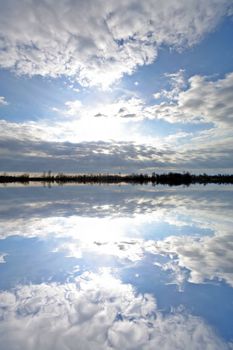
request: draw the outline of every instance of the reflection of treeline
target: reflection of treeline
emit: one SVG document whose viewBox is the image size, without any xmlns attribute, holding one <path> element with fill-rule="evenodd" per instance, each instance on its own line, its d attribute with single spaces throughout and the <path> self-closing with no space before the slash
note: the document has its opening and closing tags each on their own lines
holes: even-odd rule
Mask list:
<svg viewBox="0 0 233 350">
<path fill-rule="evenodd" d="M 61 173 L 54 175 L 49 171 L 48 173 L 44 173 L 36 176 L 27 174 L 15 175 L 10 175 L 5 173 L 0 175 L 0 183 L 11 183 L 18 182 L 25 183 L 33 182 L 56 183 L 60 184 L 67 183 L 107 183 L 111 184 L 118 183 L 122 183 L 143 184 L 152 183 L 153 185 L 157 184 L 178 185 L 188 185 L 197 183 L 202 184 L 212 183 L 223 184 L 233 184 L 233 175 L 222 175 L 224 174 L 212 175 L 202 174 L 198 175 L 190 174 L 189 172 L 183 173 L 175 173 L 171 172 L 164 174 L 160 174 L 152 173 L 152 175 L 144 174 L 132 174 L 128 175 L 114 174 L 79 174 L 69 175 Z"/>
</svg>

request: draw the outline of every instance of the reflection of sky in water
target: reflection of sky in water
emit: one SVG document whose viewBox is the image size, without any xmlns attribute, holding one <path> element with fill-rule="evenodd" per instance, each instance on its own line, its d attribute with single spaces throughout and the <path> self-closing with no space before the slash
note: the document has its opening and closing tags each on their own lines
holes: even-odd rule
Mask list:
<svg viewBox="0 0 233 350">
<path fill-rule="evenodd" d="M 233 345 L 232 317 L 233 313 L 233 240 L 232 229 L 233 189 L 228 186 L 210 186 L 203 187 L 177 188 L 141 186 L 68 186 L 48 189 L 42 187 L 0 188 L 0 342 L 4 350 L 13 349 L 154 349 L 158 347 L 162 349 L 231 349 Z"/>
</svg>

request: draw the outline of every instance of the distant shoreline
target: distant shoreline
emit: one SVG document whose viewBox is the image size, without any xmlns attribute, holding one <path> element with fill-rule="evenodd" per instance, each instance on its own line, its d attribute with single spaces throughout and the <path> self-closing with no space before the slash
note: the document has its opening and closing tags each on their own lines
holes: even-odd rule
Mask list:
<svg viewBox="0 0 233 350">
<path fill-rule="evenodd" d="M 188 172 L 184 173 L 177 173 L 171 172 L 164 174 L 158 174 L 152 173 L 152 175 L 144 174 L 139 174 L 123 175 L 119 174 L 115 175 L 109 174 L 80 174 L 68 175 L 61 173 L 54 175 L 49 172 L 48 174 L 38 175 L 38 176 L 26 174 L 14 175 L 0 174 L 0 183 L 18 183 L 29 184 L 30 182 L 51 183 L 63 184 L 68 183 L 93 184 L 95 183 L 100 184 L 118 184 L 122 183 L 139 184 L 145 184 L 152 183 L 153 185 L 160 184 L 173 186 L 180 185 L 203 184 L 208 184 L 212 183 L 221 184 L 233 184 L 233 175 L 225 175 L 221 174 L 215 175 L 209 175 L 205 174 L 195 175 Z"/>
</svg>

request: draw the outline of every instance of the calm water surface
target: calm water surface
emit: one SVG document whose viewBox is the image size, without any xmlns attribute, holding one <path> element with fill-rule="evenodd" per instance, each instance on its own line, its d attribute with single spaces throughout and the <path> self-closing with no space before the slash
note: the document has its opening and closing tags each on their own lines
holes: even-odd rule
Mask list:
<svg viewBox="0 0 233 350">
<path fill-rule="evenodd" d="M 0 350 L 52 350 L 151 349 L 169 350 L 192 349 L 209 350 L 233 349 L 233 186 L 192 186 L 188 188 L 178 188 L 127 185 L 117 186 L 79 186 L 50 187 L 0 187 Z"/>
</svg>

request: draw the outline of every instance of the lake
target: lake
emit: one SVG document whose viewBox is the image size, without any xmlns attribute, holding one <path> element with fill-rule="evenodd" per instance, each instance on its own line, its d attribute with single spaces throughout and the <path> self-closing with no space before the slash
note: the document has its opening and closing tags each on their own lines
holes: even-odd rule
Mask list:
<svg viewBox="0 0 233 350">
<path fill-rule="evenodd" d="M 112 185 L 18 186 L 0 186 L 0 349 L 5 350 L 40 350 L 139 349 L 163 349 L 170 350 L 191 349 L 210 350 L 233 349 L 233 185 L 215 185 L 182 187 L 125 185 Z"/>
</svg>

